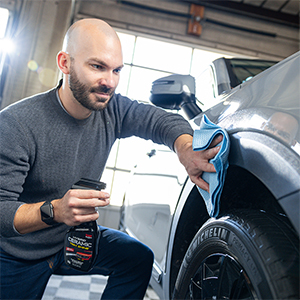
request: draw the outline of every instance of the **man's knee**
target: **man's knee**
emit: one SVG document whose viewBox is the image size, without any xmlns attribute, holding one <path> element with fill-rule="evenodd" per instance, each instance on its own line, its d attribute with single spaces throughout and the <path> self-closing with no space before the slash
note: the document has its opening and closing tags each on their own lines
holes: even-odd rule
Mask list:
<svg viewBox="0 0 300 300">
<path fill-rule="evenodd" d="M 150 248 L 144 245 L 145 247 L 145 253 L 144 251 L 145 255 L 144 253 L 145 257 L 143 258 L 145 258 L 145 262 L 149 264 L 151 267 L 151 269 L 153 264 L 154 258 L 154 254 Z"/>
<path fill-rule="evenodd" d="M 151 271 L 154 259 L 154 255 L 151 249 L 146 245 L 136 240 L 133 243 L 132 247 L 130 247 L 130 254 L 131 258 L 137 262 L 137 264 L 143 265 L 143 268 L 147 268 L 148 267 Z"/>
</svg>

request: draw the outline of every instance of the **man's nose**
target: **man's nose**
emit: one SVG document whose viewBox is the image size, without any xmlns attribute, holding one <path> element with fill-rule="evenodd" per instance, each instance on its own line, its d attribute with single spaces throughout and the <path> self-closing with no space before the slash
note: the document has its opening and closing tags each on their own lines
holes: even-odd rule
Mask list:
<svg viewBox="0 0 300 300">
<path fill-rule="evenodd" d="M 106 86 L 108 88 L 115 88 L 115 83 L 116 85 L 114 78 L 114 74 L 111 72 L 105 72 L 100 80 L 100 84 Z"/>
</svg>

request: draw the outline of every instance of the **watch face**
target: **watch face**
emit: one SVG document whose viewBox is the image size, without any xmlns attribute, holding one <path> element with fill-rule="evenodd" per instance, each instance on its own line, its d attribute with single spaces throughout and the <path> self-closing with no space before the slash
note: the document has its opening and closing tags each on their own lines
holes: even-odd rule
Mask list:
<svg viewBox="0 0 300 300">
<path fill-rule="evenodd" d="M 56 223 L 53 219 L 53 206 L 51 202 L 45 202 L 40 208 L 41 213 L 41 217 L 42 221 L 49 225 L 52 225 Z"/>
<path fill-rule="evenodd" d="M 50 202 L 46 202 L 42 205 L 41 210 L 42 218 L 50 218 L 52 217 L 53 219 L 53 207 L 51 203 Z"/>
</svg>

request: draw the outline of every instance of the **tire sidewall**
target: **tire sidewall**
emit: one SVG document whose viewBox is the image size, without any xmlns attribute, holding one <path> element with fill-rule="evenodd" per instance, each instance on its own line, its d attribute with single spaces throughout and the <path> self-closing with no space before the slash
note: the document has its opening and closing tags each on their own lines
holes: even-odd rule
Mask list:
<svg viewBox="0 0 300 300">
<path fill-rule="evenodd" d="M 256 297 L 260 299 L 270 298 L 272 288 L 269 283 L 270 281 L 264 268 L 264 263 L 251 239 L 251 233 L 244 229 L 242 224 L 238 223 L 234 218 L 224 217 L 217 220 L 213 218 L 207 221 L 197 233 L 190 245 L 182 263 L 175 286 L 173 297 L 176 299 L 183 299 L 187 290 L 191 277 L 197 270 L 204 259 L 214 254 L 221 253 L 229 256 L 235 259 L 245 272 L 253 287 L 253 291 Z"/>
</svg>

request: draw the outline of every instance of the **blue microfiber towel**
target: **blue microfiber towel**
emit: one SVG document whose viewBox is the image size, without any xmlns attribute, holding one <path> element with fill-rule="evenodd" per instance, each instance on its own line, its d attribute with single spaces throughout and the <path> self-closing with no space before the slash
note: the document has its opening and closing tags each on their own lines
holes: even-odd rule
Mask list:
<svg viewBox="0 0 300 300">
<path fill-rule="evenodd" d="M 222 192 L 226 174 L 228 166 L 228 158 L 230 146 L 229 138 L 227 133 L 224 129 L 217 125 L 213 123 L 204 114 L 200 124 L 200 130 L 195 130 L 193 140 L 193 147 L 194 151 L 199 151 L 207 149 L 213 140 L 216 135 L 221 134 L 223 135 L 223 139 L 221 143 L 218 143 L 221 147 L 217 155 L 212 159 L 210 161 L 214 166 L 216 170 L 216 173 L 212 173 L 204 172 L 202 175 L 202 179 L 206 181 L 209 185 L 209 193 L 197 187 L 204 200 L 206 204 L 207 210 L 211 217 L 217 217 L 219 213 L 221 192 Z"/>
</svg>

